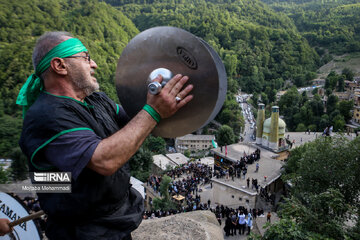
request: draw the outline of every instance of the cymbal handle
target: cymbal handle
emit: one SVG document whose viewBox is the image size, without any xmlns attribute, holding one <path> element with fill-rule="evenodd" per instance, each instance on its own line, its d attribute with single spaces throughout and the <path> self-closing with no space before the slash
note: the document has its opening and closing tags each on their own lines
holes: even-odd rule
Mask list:
<svg viewBox="0 0 360 240">
<path fill-rule="evenodd" d="M 153 94 L 154 95 L 158 94 L 161 90 L 162 88 L 162 84 L 161 84 L 158 82 L 153 82 L 148 85 L 148 89 L 149 93 Z"/>
<path fill-rule="evenodd" d="M 148 85 L 148 92 L 154 95 L 158 94 L 161 90 L 166 84 L 173 76 L 173 74 L 169 69 L 163 68 L 157 68 L 150 73 L 148 80 L 150 82 Z M 158 75 L 160 75 L 162 76 L 162 80 L 161 84 L 158 82 L 154 81 Z"/>
</svg>

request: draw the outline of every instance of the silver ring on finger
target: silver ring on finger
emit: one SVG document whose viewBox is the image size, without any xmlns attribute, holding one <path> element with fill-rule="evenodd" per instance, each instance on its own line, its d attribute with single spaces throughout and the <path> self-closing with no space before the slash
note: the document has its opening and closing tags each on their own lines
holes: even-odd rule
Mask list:
<svg viewBox="0 0 360 240">
<path fill-rule="evenodd" d="M 181 101 L 182 99 L 180 97 L 176 96 L 175 99 L 177 102 Z"/>
</svg>

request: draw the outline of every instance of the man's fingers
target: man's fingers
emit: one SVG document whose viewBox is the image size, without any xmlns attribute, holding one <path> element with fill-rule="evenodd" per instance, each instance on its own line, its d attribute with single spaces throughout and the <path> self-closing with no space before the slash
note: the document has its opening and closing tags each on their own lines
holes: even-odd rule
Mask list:
<svg viewBox="0 0 360 240">
<path fill-rule="evenodd" d="M 183 76 L 180 74 L 178 74 L 174 76 L 171 80 L 167 82 L 163 89 L 164 90 L 167 92 L 170 92 L 178 81 L 180 81 L 180 78 L 181 80 Z"/>
<path fill-rule="evenodd" d="M 183 76 L 173 87 L 170 92 L 170 95 L 174 96 L 178 95 L 178 94 L 189 79 L 187 76 Z M 187 94 L 183 95 L 183 96 L 187 96 L 185 95 Z"/>
<path fill-rule="evenodd" d="M 183 90 L 176 95 L 176 97 L 179 97 L 180 99 L 180 100 L 186 97 L 190 92 L 193 88 L 193 85 L 189 84 L 191 85 L 189 85 Z"/>
<path fill-rule="evenodd" d="M 163 79 L 162 75 L 159 74 L 155 79 L 152 80 L 160 83 L 164 80 Z"/>
<path fill-rule="evenodd" d="M 179 109 L 181 108 L 193 99 L 193 95 L 188 95 L 191 91 L 193 89 L 193 85 L 188 85 L 186 88 L 179 93 L 177 95 L 178 98 L 180 98 L 180 101 L 179 101 L 176 106 L 178 110 Z"/>
<path fill-rule="evenodd" d="M 183 99 L 177 104 L 177 108 L 179 109 L 181 108 L 193 99 L 193 95 L 189 95 Z"/>
</svg>

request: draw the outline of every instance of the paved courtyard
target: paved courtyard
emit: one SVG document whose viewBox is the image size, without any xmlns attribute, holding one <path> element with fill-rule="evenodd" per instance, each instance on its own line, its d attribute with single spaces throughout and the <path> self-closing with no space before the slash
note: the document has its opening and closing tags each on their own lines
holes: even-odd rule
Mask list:
<svg viewBox="0 0 360 240">
<path fill-rule="evenodd" d="M 322 132 L 310 132 L 310 134 L 303 132 L 286 132 L 285 135 L 286 138 L 290 138 L 289 139 L 292 143 L 294 139 L 295 141 L 295 145 L 292 146 L 295 147 L 296 147 L 301 145 L 307 142 L 313 141 L 318 138 L 322 136 Z M 353 134 L 345 135 L 349 140 L 353 140 L 356 137 L 354 133 Z M 333 135 L 335 134 L 334 132 Z"/>
</svg>

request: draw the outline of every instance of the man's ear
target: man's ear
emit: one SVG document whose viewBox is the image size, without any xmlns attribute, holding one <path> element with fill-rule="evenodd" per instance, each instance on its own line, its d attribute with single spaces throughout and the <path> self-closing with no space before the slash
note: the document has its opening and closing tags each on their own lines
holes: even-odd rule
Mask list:
<svg viewBox="0 0 360 240">
<path fill-rule="evenodd" d="M 50 67 L 54 73 L 55 72 L 57 74 L 62 75 L 64 76 L 68 74 L 67 71 L 66 64 L 64 60 L 64 59 L 56 57 L 52 59 L 50 63 Z"/>
</svg>

